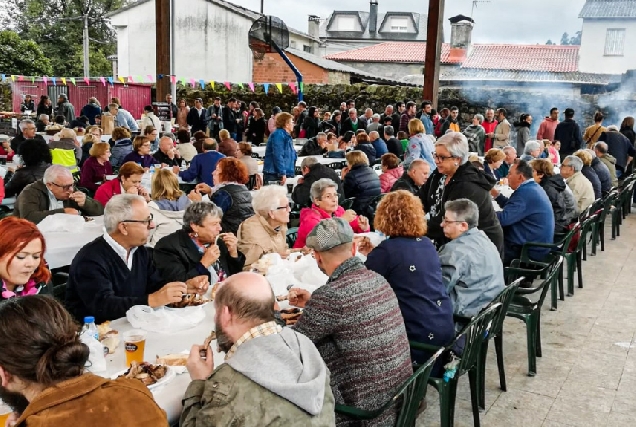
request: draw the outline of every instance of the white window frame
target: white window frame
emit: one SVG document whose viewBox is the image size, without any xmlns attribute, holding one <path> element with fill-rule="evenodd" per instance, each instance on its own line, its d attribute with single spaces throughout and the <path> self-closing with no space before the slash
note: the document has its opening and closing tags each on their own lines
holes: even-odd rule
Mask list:
<svg viewBox="0 0 636 427">
<path fill-rule="evenodd" d="M 624 56 L 625 47 L 626 29 L 624 28 L 609 28 L 606 30 L 606 34 L 604 50 L 604 56 Z"/>
<path fill-rule="evenodd" d="M 390 27 L 390 31 L 393 32 L 399 32 L 403 33 L 408 32 L 408 18 L 404 17 L 393 17 L 391 18 Z"/>
</svg>

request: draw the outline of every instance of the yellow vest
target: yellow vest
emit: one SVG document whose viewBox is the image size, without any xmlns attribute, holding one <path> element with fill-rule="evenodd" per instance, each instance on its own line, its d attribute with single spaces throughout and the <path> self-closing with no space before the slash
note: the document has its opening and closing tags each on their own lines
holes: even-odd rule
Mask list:
<svg viewBox="0 0 636 427">
<path fill-rule="evenodd" d="M 75 155 L 75 150 L 68 150 L 57 148 L 51 149 L 52 159 L 52 164 L 57 165 L 61 165 L 69 169 L 73 173 L 78 172 L 77 161 Z"/>
</svg>

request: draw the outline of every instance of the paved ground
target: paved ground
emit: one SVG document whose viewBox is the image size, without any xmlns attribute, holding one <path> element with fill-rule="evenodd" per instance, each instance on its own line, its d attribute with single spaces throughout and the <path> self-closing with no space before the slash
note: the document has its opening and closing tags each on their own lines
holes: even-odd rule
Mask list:
<svg viewBox="0 0 636 427">
<path fill-rule="evenodd" d="M 541 324 L 543 356 L 537 361 L 538 376 L 528 378 L 525 327 L 521 321 L 508 317 L 505 323 L 504 346 L 508 392 L 500 391 L 494 352 L 494 344 L 490 346 L 486 377 L 486 411 L 481 414 L 481 425 L 487 427 L 575 427 L 636 426 L 636 344 L 634 337 L 636 330 L 636 213 L 632 213 L 623 223 L 620 237 L 613 241 L 607 238 L 605 250 L 583 262 L 584 289 L 575 289 L 575 295 L 560 303 L 556 312 L 549 311 L 549 293 L 543 311 Z M 460 380 L 456 406 L 455 427 L 473 426 L 468 379 L 465 375 Z M 418 419 L 418 426 L 440 426 L 438 393 L 430 386 L 427 395 L 428 410 Z M 609 218 L 606 235 L 610 235 Z"/>
</svg>

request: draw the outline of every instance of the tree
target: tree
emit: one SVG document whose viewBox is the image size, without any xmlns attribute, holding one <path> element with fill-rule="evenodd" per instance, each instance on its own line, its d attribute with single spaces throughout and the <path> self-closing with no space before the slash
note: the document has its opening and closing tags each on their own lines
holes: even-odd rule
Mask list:
<svg viewBox="0 0 636 427">
<path fill-rule="evenodd" d="M 555 43 L 551 41 L 553 40 L 549 39 L 546 43 L 546 45 L 555 45 Z"/>
<path fill-rule="evenodd" d="M 568 33 L 566 32 L 563 33 L 560 44 L 563 45 L 580 45 L 581 43 L 582 32 L 581 31 L 577 31 L 574 36 L 570 37 Z"/>
<path fill-rule="evenodd" d="M 29 76 L 38 75 L 52 75 L 52 69 L 50 61 L 43 53 L 39 46 L 31 40 L 23 40 L 17 33 L 7 30 L 5 31 L 0 31 L 0 72 L 9 75 L 25 75 Z"/>
<path fill-rule="evenodd" d="M 563 45 L 569 45 L 570 38 L 568 33 L 566 32 L 564 32 L 561 38 L 560 44 Z"/>
</svg>

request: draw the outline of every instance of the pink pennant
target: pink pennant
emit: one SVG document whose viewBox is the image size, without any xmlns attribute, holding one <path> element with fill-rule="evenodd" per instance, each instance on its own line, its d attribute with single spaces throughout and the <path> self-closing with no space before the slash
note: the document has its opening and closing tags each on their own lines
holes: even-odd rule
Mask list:
<svg viewBox="0 0 636 427">
<path fill-rule="evenodd" d="M 149 82 L 153 82 L 153 76 L 149 74 L 147 75 Z"/>
<path fill-rule="evenodd" d="M 103 85 L 105 86 L 106 84 L 106 82 L 104 77 L 101 77 L 99 78 Z"/>
<path fill-rule="evenodd" d="M 132 76 L 128 76 L 128 83 L 134 83 L 133 77 Z"/>
<path fill-rule="evenodd" d="M 248 83 L 248 86 L 253 93 L 255 89 L 255 88 L 254 84 L 255 83 L 252 82 Z"/>
<path fill-rule="evenodd" d="M 43 76 L 43 81 L 45 85 L 49 84 L 47 82 L 48 80 L 47 76 Z"/>
<path fill-rule="evenodd" d="M 297 90 L 295 83 L 291 82 L 289 83 L 288 84 L 293 93 L 296 94 L 296 90 Z"/>
<path fill-rule="evenodd" d="M 171 82 L 172 84 L 176 84 L 177 78 L 177 76 L 176 75 L 172 75 L 170 76 Z"/>
<path fill-rule="evenodd" d="M 88 77 L 84 77 L 84 79 L 83 79 L 87 86 L 88 85 L 90 84 L 90 81 Z"/>
<path fill-rule="evenodd" d="M 18 79 L 19 81 L 23 81 L 24 80 L 24 76 L 22 75 L 20 75 Z"/>
<path fill-rule="evenodd" d="M 227 82 L 224 82 L 225 87 L 229 90 L 227 91 L 231 91 L 231 83 L 226 81 Z"/>
<path fill-rule="evenodd" d="M 195 87 L 196 83 L 195 79 L 193 78 L 190 79 L 190 85 L 191 83 L 192 87 Z"/>
</svg>

